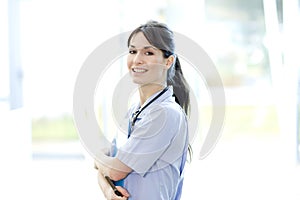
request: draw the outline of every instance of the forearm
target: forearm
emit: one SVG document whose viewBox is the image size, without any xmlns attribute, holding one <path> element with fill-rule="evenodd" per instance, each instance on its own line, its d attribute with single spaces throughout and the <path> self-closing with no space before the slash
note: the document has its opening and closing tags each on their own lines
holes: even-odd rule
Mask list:
<svg viewBox="0 0 300 200">
<path fill-rule="evenodd" d="M 95 161 L 95 166 L 102 175 L 106 175 L 110 177 L 112 180 L 117 181 L 122 179 L 126 177 L 132 170 L 132 169 L 127 166 L 115 157 L 110 157 L 103 154 L 102 153 L 100 161 Z"/>
<path fill-rule="evenodd" d="M 103 193 L 106 198 L 106 199 L 111 200 L 127 200 L 130 195 L 126 189 L 120 186 L 116 186 L 117 191 L 123 195 L 124 196 L 117 196 L 115 192 L 109 184 L 105 178 L 102 174 L 102 173 L 98 171 L 98 183 Z"/>
</svg>

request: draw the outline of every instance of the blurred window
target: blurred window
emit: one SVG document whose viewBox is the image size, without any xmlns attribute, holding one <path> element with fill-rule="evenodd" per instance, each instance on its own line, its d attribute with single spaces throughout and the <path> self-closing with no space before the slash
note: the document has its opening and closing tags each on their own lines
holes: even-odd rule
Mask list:
<svg viewBox="0 0 300 200">
<path fill-rule="evenodd" d="M 270 70 L 267 50 L 265 46 L 265 26 L 263 4 L 262 0 L 245 1 L 235 0 L 226 1 L 218 0 L 206 0 L 206 11 L 205 9 L 209 36 L 209 51 L 212 55 L 221 74 L 225 85 L 229 87 L 250 86 L 254 86 L 262 84 L 270 84 Z"/>
<path fill-rule="evenodd" d="M 8 8 L 7 2 L 9 1 L 0 1 L 0 30 L 1 28 L 0 35 L 0 86 L 0 111 L 3 110 L 8 110 L 9 106 L 9 71 L 8 52 L 8 45 L 9 47 L 8 40 L 8 13 L 7 6 Z"/>
</svg>

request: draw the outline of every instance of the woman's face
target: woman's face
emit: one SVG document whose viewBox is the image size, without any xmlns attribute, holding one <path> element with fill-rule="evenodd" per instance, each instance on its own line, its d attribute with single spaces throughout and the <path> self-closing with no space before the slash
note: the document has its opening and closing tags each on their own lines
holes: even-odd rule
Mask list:
<svg viewBox="0 0 300 200">
<path fill-rule="evenodd" d="M 142 32 L 138 32 L 138 33 L 134 35 L 131 39 L 129 46 L 129 53 L 127 59 L 127 65 L 132 78 L 134 83 L 138 84 L 142 86 L 145 85 L 154 84 L 165 85 L 167 71 L 170 66 L 169 59 L 165 59 L 163 56 L 163 52 L 150 44 Z"/>
</svg>

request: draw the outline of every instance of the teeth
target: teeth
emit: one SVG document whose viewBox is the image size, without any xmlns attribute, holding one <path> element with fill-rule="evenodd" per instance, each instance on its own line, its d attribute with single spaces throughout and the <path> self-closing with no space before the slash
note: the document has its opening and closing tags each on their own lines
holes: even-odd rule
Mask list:
<svg viewBox="0 0 300 200">
<path fill-rule="evenodd" d="M 140 69 L 134 68 L 133 71 L 135 72 L 142 73 L 147 71 L 144 69 Z"/>
</svg>

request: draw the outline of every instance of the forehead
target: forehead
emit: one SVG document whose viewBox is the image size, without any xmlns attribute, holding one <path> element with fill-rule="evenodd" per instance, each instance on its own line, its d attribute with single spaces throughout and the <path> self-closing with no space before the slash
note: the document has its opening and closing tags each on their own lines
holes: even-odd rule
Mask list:
<svg viewBox="0 0 300 200">
<path fill-rule="evenodd" d="M 145 46 L 152 46 L 146 38 L 142 32 L 139 32 L 134 35 L 132 37 L 130 41 L 130 46 L 133 46 L 139 48 L 143 48 Z"/>
</svg>

